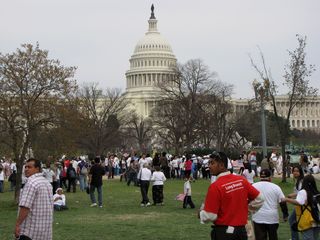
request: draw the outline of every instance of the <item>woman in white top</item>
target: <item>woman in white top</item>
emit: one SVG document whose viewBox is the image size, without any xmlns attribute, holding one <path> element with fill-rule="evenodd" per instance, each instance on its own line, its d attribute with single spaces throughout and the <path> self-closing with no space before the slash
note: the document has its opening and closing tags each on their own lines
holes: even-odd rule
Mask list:
<svg viewBox="0 0 320 240">
<path fill-rule="evenodd" d="M 249 182 L 252 184 L 254 183 L 255 171 L 251 169 L 251 165 L 248 163 L 244 163 L 244 166 L 245 168 L 242 173 L 242 177 L 243 175 L 248 181 Z"/>
<path fill-rule="evenodd" d="M 153 199 L 153 203 L 154 205 L 161 204 L 159 205 L 164 205 L 163 200 L 163 191 L 164 181 L 166 181 L 166 177 L 165 176 L 160 170 L 160 166 L 155 166 L 155 172 L 153 172 L 151 179 L 151 180 L 153 183 L 152 191 Z"/>
<path fill-rule="evenodd" d="M 315 194 L 319 194 L 314 177 L 311 175 L 306 175 L 303 180 L 301 189 L 297 194 L 296 199 L 288 198 L 286 198 L 286 201 L 295 205 L 296 205 L 295 210 L 296 208 L 297 220 L 301 214 L 305 211 L 310 214 L 308 210 L 309 209 L 302 210 L 305 208 L 307 208 L 311 209 L 312 201 L 313 203 L 313 197 Z M 319 238 L 320 228 L 318 224 L 313 220 L 303 226 L 298 223 L 298 229 L 302 234 L 302 239 L 305 240 L 309 239 L 312 240 L 318 240 Z"/>
<path fill-rule="evenodd" d="M 303 178 L 304 178 L 304 174 L 303 170 L 299 165 L 292 167 L 292 171 L 293 179 L 295 184 L 293 189 L 293 193 L 287 195 L 289 196 L 286 197 L 290 198 L 295 199 L 297 195 L 297 193 L 301 190 Z M 293 230 L 291 227 L 296 220 L 296 213 L 294 208 L 290 216 L 289 217 L 289 222 L 291 233 L 291 239 L 294 240 L 298 240 L 299 238 L 299 234 L 298 232 Z"/>
</svg>

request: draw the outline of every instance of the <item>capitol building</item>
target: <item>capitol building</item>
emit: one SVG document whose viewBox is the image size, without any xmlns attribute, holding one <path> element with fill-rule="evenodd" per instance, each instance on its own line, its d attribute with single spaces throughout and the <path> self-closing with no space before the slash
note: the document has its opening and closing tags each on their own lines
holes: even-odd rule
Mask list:
<svg viewBox="0 0 320 240">
<path fill-rule="evenodd" d="M 177 63 L 177 59 L 174 54 L 170 45 L 160 33 L 157 26 L 157 20 L 154 13 L 154 8 L 152 4 L 151 11 L 151 15 L 148 21 L 148 30 L 142 38 L 138 42 L 135 47 L 132 55 L 129 60 L 130 64 L 130 68 L 126 73 L 126 89 L 124 96 L 130 103 L 128 107 L 135 110 L 136 113 L 144 118 L 148 117 L 152 109 L 161 96 L 161 91 L 157 84 L 174 78 L 175 73 L 174 68 Z M 307 98 L 305 102 L 294 108 L 291 114 L 290 122 L 291 128 L 302 130 L 306 129 L 320 132 L 320 96 L 313 98 Z M 276 96 L 276 101 L 278 112 L 281 116 L 286 116 L 288 111 L 289 101 L 288 96 L 282 95 Z M 229 101 L 233 104 L 235 113 L 245 111 L 248 107 L 250 99 L 232 99 Z M 267 105 L 265 109 L 272 111 L 271 105 Z"/>
</svg>

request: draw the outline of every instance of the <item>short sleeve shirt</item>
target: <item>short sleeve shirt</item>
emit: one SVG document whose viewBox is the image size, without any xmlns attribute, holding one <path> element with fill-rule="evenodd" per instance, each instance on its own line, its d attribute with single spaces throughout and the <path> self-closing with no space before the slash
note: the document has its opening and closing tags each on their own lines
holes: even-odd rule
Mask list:
<svg viewBox="0 0 320 240">
<path fill-rule="evenodd" d="M 262 206 L 257 212 L 253 214 L 252 219 L 253 221 L 257 223 L 268 224 L 275 224 L 279 223 L 279 219 L 278 208 L 279 204 L 281 201 L 281 199 L 285 198 L 285 197 L 280 187 L 277 185 L 267 181 L 262 181 L 255 183 L 252 185 L 262 193 L 264 198 L 264 202 Z"/>
<path fill-rule="evenodd" d="M 248 201 L 255 199 L 259 195 L 259 191 L 253 187 L 246 179 L 241 176 L 237 176 L 232 174 L 226 174 L 228 175 L 219 176 L 215 182 L 210 185 L 205 201 L 204 211 L 212 213 L 217 214 L 217 218 L 215 221 L 215 225 L 238 226 L 243 226 L 247 223 L 248 211 Z"/>
<path fill-rule="evenodd" d="M 52 240 L 53 205 L 52 188 L 50 183 L 44 178 L 42 173 L 36 173 L 29 177 L 23 189 L 21 190 L 19 204 L 20 207 L 25 207 L 31 209 L 27 217 L 20 226 L 20 234 L 25 235 L 29 237 L 34 240 Z"/>
</svg>

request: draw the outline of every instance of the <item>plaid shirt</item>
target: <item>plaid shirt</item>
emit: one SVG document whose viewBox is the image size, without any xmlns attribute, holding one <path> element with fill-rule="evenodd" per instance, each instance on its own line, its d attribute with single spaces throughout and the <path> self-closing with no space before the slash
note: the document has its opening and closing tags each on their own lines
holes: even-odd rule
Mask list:
<svg viewBox="0 0 320 240">
<path fill-rule="evenodd" d="M 29 177 L 24 187 L 21 191 L 19 205 L 21 207 L 25 207 L 31 209 L 27 217 L 23 222 L 20 227 L 20 234 L 25 235 L 29 237 L 34 240 L 51 240 L 52 238 L 53 207 L 53 203 L 52 190 L 51 184 L 45 179 L 42 173 L 36 173 Z"/>
</svg>

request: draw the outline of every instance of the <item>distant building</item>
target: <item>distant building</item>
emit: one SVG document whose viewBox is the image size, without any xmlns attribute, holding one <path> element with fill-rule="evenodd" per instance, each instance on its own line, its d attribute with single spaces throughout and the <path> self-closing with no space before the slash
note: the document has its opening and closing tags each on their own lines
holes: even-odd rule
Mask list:
<svg viewBox="0 0 320 240">
<path fill-rule="evenodd" d="M 150 20 L 148 20 L 149 26 L 148 30 L 143 38 L 138 42 L 130 59 L 130 68 L 126 73 L 126 87 L 125 98 L 129 100 L 131 104 L 129 107 L 134 108 L 138 115 L 145 117 L 148 117 L 157 100 L 159 100 L 161 93 L 158 84 L 162 82 L 173 78 L 174 74 L 174 67 L 176 66 L 177 60 L 168 42 L 165 40 L 157 29 L 157 20 L 154 13 L 152 4 Z"/>
<path fill-rule="evenodd" d="M 158 84 L 164 81 L 172 79 L 175 75 L 174 68 L 177 64 L 177 60 L 172 50 L 170 45 L 161 35 L 157 28 L 157 20 L 154 14 L 154 9 L 152 4 L 151 11 L 151 15 L 148 21 L 149 27 L 142 39 L 138 42 L 130 59 L 130 68 L 126 73 L 126 90 L 123 96 L 131 102 L 128 107 L 135 110 L 137 114 L 143 117 L 148 117 L 152 109 L 161 96 L 161 91 Z M 318 131 L 320 132 L 320 96 L 313 98 L 308 98 L 307 101 L 296 107 L 291 114 L 290 121 L 291 128 L 295 128 L 300 130 L 307 129 Z M 288 109 L 288 96 L 276 96 L 277 108 L 281 116 L 286 116 Z M 245 112 L 249 106 L 249 99 L 231 99 L 235 112 Z M 267 105 L 265 109 L 272 111 L 271 105 Z"/>
<path fill-rule="evenodd" d="M 306 101 L 296 106 L 291 113 L 290 120 L 290 125 L 292 129 L 305 130 L 311 130 L 315 131 L 320 132 L 320 96 L 315 97 L 307 97 Z M 289 100 L 288 96 L 284 95 L 276 96 L 276 105 L 278 113 L 281 117 L 286 117 L 288 113 L 289 104 Z M 249 105 L 249 99 L 232 99 L 231 101 L 234 106 L 235 112 L 244 112 L 248 109 Z M 274 112 L 270 104 L 267 104 L 266 109 L 267 111 Z"/>
</svg>

